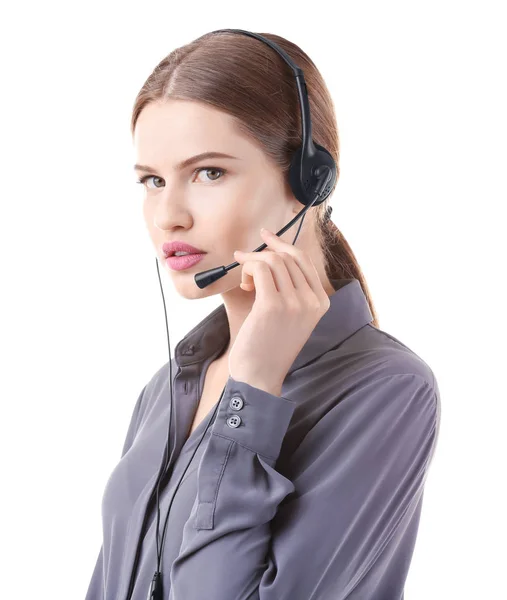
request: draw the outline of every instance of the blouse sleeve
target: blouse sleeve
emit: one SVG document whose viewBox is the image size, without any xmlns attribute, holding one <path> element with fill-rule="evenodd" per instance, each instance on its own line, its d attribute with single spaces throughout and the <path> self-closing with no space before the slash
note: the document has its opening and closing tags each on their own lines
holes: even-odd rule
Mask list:
<svg viewBox="0 0 507 600">
<path fill-rule="evenodd" d="M 196 500 L 184 528 L 180 554 L 172 564 L 170 600 L 196 600 L 211 596 L 223 600 L 379 600 L 401 598 L 415 541 L 425 479 L 437 437 L 439 419 L 438 388 L 430 385 L 418 375 L 401 374 L 382 377 L 344 395 L 308 432 L 292 457 L 290 480 L 275 469 L 275 465 L 295 407 L 295 402 L 271 394 L 229 377 L 209 441 L 198 468 Z"/>
</svg>

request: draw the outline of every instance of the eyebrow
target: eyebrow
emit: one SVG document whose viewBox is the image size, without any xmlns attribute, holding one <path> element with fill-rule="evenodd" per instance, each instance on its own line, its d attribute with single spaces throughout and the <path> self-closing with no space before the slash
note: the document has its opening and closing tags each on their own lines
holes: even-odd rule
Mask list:
<svg viewBox="0 0 507 600">
<path fill-rule="evenodd" d="M 204 159 L 215 158 L 219 158 L 238 159 L 238 158 L 228 154 L 220 152 L 214 151 L 207 151 L 209 152 L 204 152 L 186 159 L 177 164 L 175 168 L 177 170 L 182 170 L 191 165 Z M 147 172 L 156 172 L 156 169 L 146 165 L 136 164 L 134 166 L 134 170 L 142 171 Z"/>
</svg>

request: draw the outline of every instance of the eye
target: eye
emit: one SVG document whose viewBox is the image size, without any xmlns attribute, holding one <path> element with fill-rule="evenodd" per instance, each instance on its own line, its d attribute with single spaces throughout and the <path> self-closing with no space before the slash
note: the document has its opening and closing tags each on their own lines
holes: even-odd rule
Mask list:
<svg viewBox="0 0 507 600">
<path fill-rule="evenodd" d="M 200 168 L 197 168 L 193 173 L 197 173 L 201 171 L 207 171 L 213 173 L 213 171 L 216 175 L 217 171 L 220 174 L 219 177 L 213 177 L 212 175 L 211 181 L 215 181 L 219 179 L 226 171 L 222 169 L 215 167 L 204 167 Z"/>
<path fill-rule="evenodd" d="M 147 175 L 146 175 L 142 177 L 135 183 L 141 184 L 145 185 L 144 184 L 147 180 L 152 178 L 153 177 L 155 179 L 163 179 L 157 176 Z"/>
<path fill-rule="evenodd" d="M 216 181 L 227 172 L 225 169 L 214 167 L 202 167 L 194 170 L 193 174 L 195 174 L 201 171 L 208 171 L 212 173 L 217 173 L 220 175 L 217 177 L 212 175 L 211 181 Z M 147 180 L 152 178 L 155 180 L 164 180 L 160 177 L 151 175 L 145 175 L 136 182 L 136 183 L 144 185 Z M 148 187 L 148 189 L 152 189 L 156 189 L 163 186 L 156 186 L 155 184 L 155 188 Z"/>
</svg>

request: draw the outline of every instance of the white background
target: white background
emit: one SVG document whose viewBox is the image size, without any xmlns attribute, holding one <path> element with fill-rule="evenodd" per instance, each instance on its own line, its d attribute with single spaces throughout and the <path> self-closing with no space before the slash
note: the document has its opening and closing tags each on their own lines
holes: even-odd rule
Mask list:
<svg viewBox="0 0 507 600">
<path fill-rule="evenodd" d="M 441 390 L 442 416 L 439 444 L 427 481 L 418 537 L 406 585 L 406 600 L 500 598 L 505 592 L 505 477 L 506 249 L 503 241 L 506 209 L 506 23 L 501 2 L 395 2 L 253 3 L 203 2 L 102 2 L 9 2 L 1 15 L 1 192 L 0 213 L 2 401 L 1 438 L 2 476 L 2 597 L 13 597 L 15 592 L 54 600 L 84 597 L 101 542 L 101 502 L 104 485 L 118 460 L 134 404 L 142 387 L 168 358 L 164 315 L 154 255 L 142 217 L 129 124 L 135 95 L 155 65 L 170 51 L 211 30 L 228 27 L 280 34 L 302 47 L 321 70 L 335 102 L 341 142 L 341 175 L 332 200 L 333 218 L 348 239 L 364 271 L 384 331 L 394 335 L 423 358 L 433 369 Z M 220 296 L 192 303 L 177 296 L 166 271 L 162 271 L 172 346 L 222 301 Z"/>
</svg>

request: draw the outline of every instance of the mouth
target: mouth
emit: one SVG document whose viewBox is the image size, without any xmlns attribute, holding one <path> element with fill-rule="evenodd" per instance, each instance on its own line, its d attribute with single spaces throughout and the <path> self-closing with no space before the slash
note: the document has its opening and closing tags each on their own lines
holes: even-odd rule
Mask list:
<svg viewBox="0 0 507 600">
<path fill-rule="evenodd" d="M 197 255 L 206 254 L 204 251 L 182 241 L 174 241 L 172 242 L 167 242 L 162 245 L 162 252 L 165 258 L 174 257 L 172 256 Z"/>
<path fill-rule="evenodd" d="M 197 255 L 206 254 L 205 253 L 201 251 L 197 252 L 186 252 L 182 253 L 182 251 L 171 251 L 169 252 L 165 252 L 164 255 L 165 258 L 171 258 L 175 257 L 178 258 L 186 256 L 193 256 Z"/>
<path fill-rule="evenodd" d="M 168 256 L 165 260 L 167 265 L 173 270 L 179 271 L 187 269 L 191 267 L 201 261 L 206 253 L 197 253 L 193 254 L 189 254 L 181 256 Z"/>
</svg>

